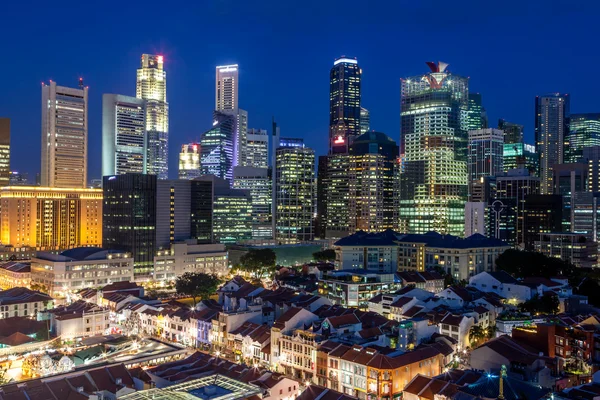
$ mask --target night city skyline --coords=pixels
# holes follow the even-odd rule
[[[167,96],[169,104],[169,178],[177,177],[178,153],[182,144],[199,141],[200,135],[211,127],[214,99],[215,69],[217,65],[238,64],[240,83],[239,106],[249,112],[249,128],[270,129],[273,115],[281,128],[282,137],[302,137],[318,156],[327,153],[329,70],[339,56],[356,57],[362,70],[362,106],[370,111],[372,129],[383,132],[399,143],[400,131],[400,78],[427,73],[426,61],[446,61],[452,73],[470,77],[469,91],[481,93],[491,126],[495,128],[498,118],[525,125],[525,142],[533,144],[534,96],[552,92],[570,93],[572,113],[597,112],[600,108],[593,79],[586,75],[599,56],[585,50],[592,49],[592,37],[588,31],[600,6],[591,2],[576,7],[534,1],[524,5],[510,0],[498,8],[469,1],[452,4],[434,1],[424,5],[387,2],[366,8],[359,2],[347,2],[341,11],[312,1],[302,9],[274,2],[251,4],[233,1],[191,5],[185,9],[166,4],[158,13],[155,8],[123,5],[118,14],[109,9],[95,10],[90,6],[76,4],[29,14],[23,5],[6,4],[3,49],[11,58],[3,66],[5,80],[0,98],[0,116],[11,118],[11,169],[29,172],[31,181],[40,170],[40,83],[52,79],[62,86],[76,87],[80,76],[89,87],[89,149],[88,180],[101,176],[102,94],[109,93],[135,96],[136,71],[142,53],[163,54],[168,77]],[[160,28],[142,29],[127,19],[134,17],[139,20],[162,18]],[[84,29],[75,31],[73,26],[49,21],[85,19]],[[338,33],[333,27],[341,26],[356,29],[352,34]],[[222,24],[230,24],[237,29],[224,29]]]

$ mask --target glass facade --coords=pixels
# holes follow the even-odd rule
[[[540,189],[542,194],[552,194],[553,186],[553,168],[555,164],[561,164],[564,162],[565,150],[568,144],[568,120],[570,105],[570,97],[566,94],[555,93],[542,96],[537,96],[535,102],[535,109],[536,113],[535,124],[535,131],[536,151],[539,156],[540,163],[539,170],[541,181]]]
[[[505,137],[504,143],[508,144],[515,143],[519,143],[519,144],[523,143],[523,138],[524,126],[522,125],[509,122],[503,119],[499,119],[498,124],[498,129],[504,131]]]
[[[503,168],[505,173],[513,169],[525,169],[533,176],[538,176],[539,159],[534,146],[529,144],[519,143],[505,143],[503,146]]]
[[[248,240],[252,238],[252,206],[251,197],[246,191],[238,190],[238,195],[226,194],[219,194],[215,193],[213,205],[213,235],[215,242],[227,244],[228,243],[234,243],[244,240]]]
[[[250,129],[247,136],[246,155],[246,161],[244,165],[249,167],[264,168],[268,168],[268,159],[269,155],[268,150],[268,135],[266,130],[260,129]]]
[[[360,112],[360,133],[361,135],[365,133],[370,130],[370,111],[365,108],[361,107]]]
[[[238,189],[242,189],[250,191],[252,202],[252,238],[256,239],[273,237],[272,228],[271,212],[272,204],[272,195],[271,197],[272,185],[269,168],[241,167],[234,168],[234,175],[233,188]]]
[[[158,175],[159,179],[168,179],[168,147],[169,107],[166,94],[166,71],[164,71],[164,58],[160,55],[143,54],[141,58],[141,65],[137,72],[136,98],[146,100],[146,128],[148,137],[147,142],[147,172],[150,174]]]
[[[489,199],[479,196],[483,192],[480,188],[484,183],[484,178],[496,176],[503,172],[503,156],[504,132],[497,129],[489,128],[469,131],[468,154],[469,202],[487,202]]]
[[[573,232],[575,233],[582,234],[596,242],[600,242],[600,193],[596,192],[575,192],[573,195],[574,202],[573,215]]]
[[[235,127],[236,123],[235,116],[216,111],[213,114],[213,127],[209,130],[202,134],[200,142],[200,162],[202,175],[214,175],[222,179],[232,180],[234,163]]]
[[[103,176],[103,226],[102,247],[132,254],[134,261],[134,275],[136,279],[152,279],[153,260],[156,249],[157,202],[157,175],[125,174],[116,176]]]
[[[181,150],[179,157],[179,179],[195,179],[201,175],[200,160],[200,147],[197,143],[183,144]]]
[[[575,192],[587,191],[587,178],[588,166],[584,163],[571,163],[567,164],[555,165],[553,170],[554,180],[554,184],[553,193],[562,196],[562,232],[571,232],[573,228],[572,224],[574,219],[573,212],[574,206],[572,197]]]
[[[331,154],[327,156],[326,165],[326,176],[323,182],[323,189],[322,193],[325,197],[325,238],[341,238],[347,236],[351,233],[350,227],[349,198],[349,183],[350,155],[341,153],[339,154]]]
[[[412,233],[423,233],[431,231],[462,236],[464,232],[464,208],[467,197],[467,122],[468,100],[468,78],[457,76],[446,71],[447,64],[441,63],[437,65],[431,63],[432,72],[424,75],[403,79],[401,85],[401,144],[402,162],[400,180],[400,230]]]
[[[583,149],[587,147],[600,146],[600,113],[589,113],[585,114],[571,114],[569,120],[568,149],[565,162],[575,163],[585,161],[583,154]]]
[[[336,59],[333,67],[330,72],[330,114],[329,131],[330,153],[347,153],[349,144],[352,140],[360,135],[361,131],[361,80],[362,72],[356,59],[343,57]]]
[[[296,243],[300,241],[309,241],[314,239],[313,217],[315,212],[314,189],[314,180],[315,158],[314,150],[304,147],[279,147],[276,151],[275,180],[275,239],[283,244]]]
[[[482,104],[482,97],[480,93],[469,93],[468,113],[467,118],[467,130],[476,130],[488,128],[488,123],[487,114],[485,109]]]
[[[0,187],[9,186],[11,178],[10,163],[10,119],[6,118],[0,118]]]

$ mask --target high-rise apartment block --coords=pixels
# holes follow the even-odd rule
[[[423,233],[431,231],[460,236],[464,234],[464,208],[467,197],[467,144],[468,78],[455,75],[448,72],[446,63],[428,63],[431,72],[423,75],[402,79],[401,86],[401,151],[403,155],[400,179],[400,231],[415,233]]]
[[[351,232],[362,230],[368,232],[379,232],[395,228],[397,219],[396,202],[395,165],[398,159],[399,148],[395,141],[383,133],[370,131],[354,140],[349,149],[349,226]]]
[[[569,120],[568,150],[565,156],[565,162],[573,163],[586,161],[583,152],[585,148],[596,146],[600,146],[600,113],[587,113],[585,114],[571,114]]]
[[[183,144],[179,156],[179,179],[194,179],[201,176],[200,155],[200,147],[197,143]]]
[[[259,168],[267,168],[269,160],[269,147],[268,143],[269,137],[266,130],[260,129],[250,129],[247,134],[246,155],[246,161],[244,166]]]
[[[51,81],[48,85],[42,83],[42,138],[41,161],[41,185],[46,187],[69,188],[85,188],[87,183],[88,127],[88,88],[83,86],[83,82],[80,78],[80,88],[72,88],[57,86],[56,82]]]
[[[117,175],[128,173],[147,173],[147,146],[146,123],[146,101],[135,97],[112,94],[103,94],[102,136],[102,176]]]
[[[282,243],[296,243],[300,241],[308,241],[314,239],[313,215],[315,211],[314,194],[314,177],[315,159],[314,150],[306,147],[278,147],[276,151],[276,163],[274,167],[275,191],[274,195],[275,201],[275,213],[274,217],[275,239]]]
[[[555,93],[542,96],[537,96],[535,102],[535,109],[536,113],[535,124],[535,131],[536,151],[539,156],[540,165],[539,170],[541,181],[540,189],[542,194],[552,194],[553,188],[553,168],[555,164],[562,164],[564,161],[566,144],[568,139],[568,119],[570,111],[570,97],[566,94]]]
[[[3,245],[10,245],[14,247],[31,247],[40,250],[64,250],[84,246],[100,246],[102,242],[102,226],[103,222],[102,205],[103,193],[100,189],[35,187],[29,186],[17,186],[0,188],[0,205],[1,239]]]
[[[10,119],[6,118],[0,118],[0,187],[9,186],[10,182],[11,173],[10,168]]]
[[[349,146],[353,139],[359,136],[361,132],[361,81],[362,71],[359,66],[357,60],[352,58],[341,57],[335,60],[334,65],[330,72],[330,114],[329,131],[330,153],[348,153]]]
[[[491,128],[484,129],[472,130],[468,132],[468,158],[469,202],[487,202],[490,200],[481,196],[485,191],[481,189],[485,182],[485,178],[492,177],[502,174],[503,170],[503,156],[504,132],[500,130]]]
[[[169,130],[169,106],[167,101],[166,78],[166,72],[164,69],[164,57],[160,55],[143,54],[141,58],[141,64],[137,72],[136,98],[146,100],[146,120],[147,142],[147,173],[157,175],[159,179],[168,179],[168,152]]]

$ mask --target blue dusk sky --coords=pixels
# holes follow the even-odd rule
[[[371,111],[371,127],[399,141],[400,78],[427,72],[426,61],[445,61],[453,73],[470,77],[470,91],[481,93],[493,127],[500,118],[525,125],[526,140],[533,144],[534,96],[549,92],[568,92],[571,96],[571,112],[600,112],[597,75],[600,1],[513,0],[497,1],[354,1],[226,0],[188,2],[184,1],[148,1],[5,1],[1,7],[0,42],[5,59],[1,64],[0,117],[11,118],[12,169],[29,172],[31,180],[39,170],[41,135],[41,83],[51,79],[63,86],[76,86],[80,75],[89,87],[89,179],[101,177],[101,100],[103,92],[135,96],[136,71],[142,53],[163,54],[165,61],[170,118],[170,177],[177,177],[177,158],[182,143],[197,141],[201,133],[210,128],[214,105],[215,65],[234,63],[240,64],[240,107],[249,112],[249,127],[269,129],[272,115],[277,119],[284,137],[302,137],[319,155],[327,152],[329,71],[336,56],[356,56],[363,71],[362,105]]]

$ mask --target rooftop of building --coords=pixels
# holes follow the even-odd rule
[[[402,234],[389,229],[385,231],[377,233],[368,233],[363,231],[359,231],[353,234],[339,240],[334,244],[337,246],[357,246],[378,247],[395,246],[401,243],[422,243],[429,247],[440,248],[465,249],[474,248],[497,247],[509,247],[509,245],[501,240],[494,238],[488,238],[480,234],[476,234],[472,235],[467,238],[462,238],[451,235],[443,235],[439,233],[431,231],[424,234]]]
[[[27,288],[21,287],[17,287],[6,290],[0,291],[0,305],[6,305],[27,303],[38,302],[49,302],[53,300],[53,298],[46,294],[38,291],[31,290]]]
[[[0,266],[0,268],[11,272],[18,273],[30,273],[31,271],[31,264],[27,262],[23,262],[11,261],[10,262],[4,263]]]
[[[64,251],[59,254],[55,254],[48,252],[38,252],[35,258],[39,259],[54,262],[90,261],[107,259],[110,254],[124,254],[124,252],[115,250],[105,250],[101,248],[93,247],[80,247]]]

